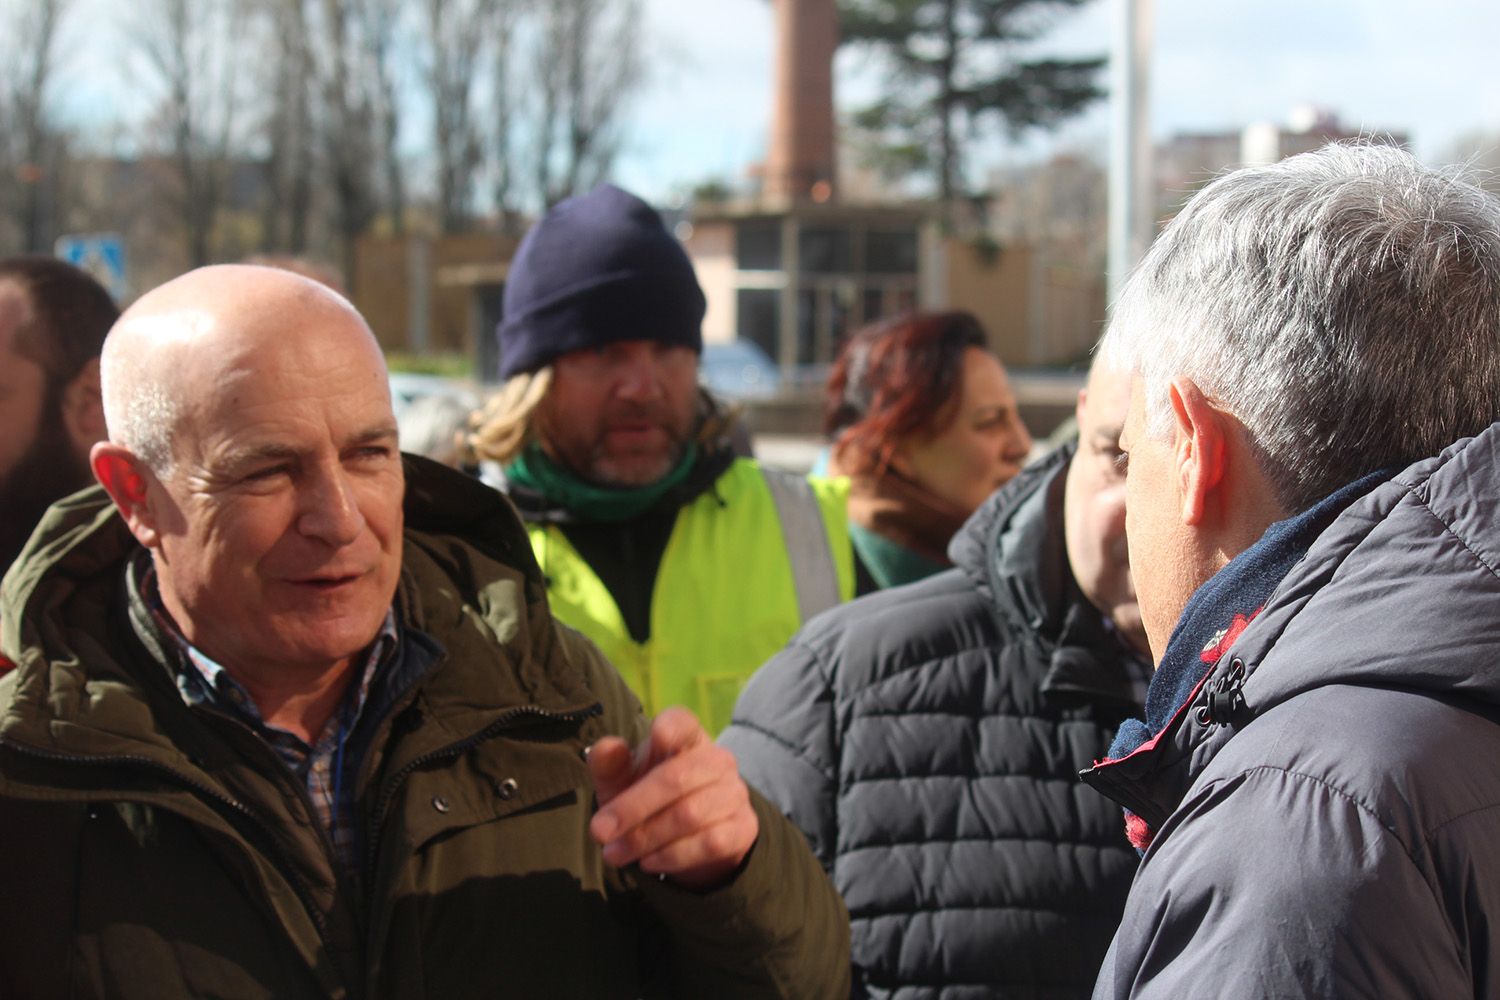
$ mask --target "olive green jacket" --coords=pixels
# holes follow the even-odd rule
[[[0,589],[0,651],[19,664],[0,687],[0,997],[796,997],[847,997],[848,914],[797,830],[756,795],[761,836],[733,883],[700,895],[605,863],[585,830],[595,805],[582,750],[605,733],[640,740],[646,722],[619,676],[584,638],[553,620],[524,531],[507,502],[479,483],[413,460],[408,464],[407,530],[398,606],[405,623],[435,639],[445,652],[386,715],[358,778],[356,811],[366,848],[361,892],[336,877],[329,847],[300,784],[253,732],[220,712],[184,703],[144,608],[128,591],[125,567],[136,545],[100,490],[58,504]]]

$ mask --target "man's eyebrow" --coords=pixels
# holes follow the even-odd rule
[[[345,447],[355,446],[355,447],[380,441],[399,439],[399,432],[397,426],[393,423],[384,423],[371,426],[347,439]]]
[[[233,450],[225,456],[223,465],[232,468],[263,461],[295,459],[300,455],[300,451],[292,446],[273,442],[264,444],[244,447]]]
[[[1123,424],[1110,427],[1102,427],[1096,428],[1093,434],[1094,441],[1098,444],[1110,446],[1117,444],[1123,433]]]
[[[283,461],[301,458],[303,450],[287,444],[276,442],[239,447],[225,455],[223,465],[229,469],[264,461]],[[353,435],[344,443],[343,447],[358,447],[378,442],[398,439],[398,430],[394,424],[381,424],[369,427]]]

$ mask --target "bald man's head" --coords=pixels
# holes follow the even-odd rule
[[[400,568],[404,483],[384,359],[367,326],[346,301],[320,284],[286,271],[244,265],[204,268],[177,279],[140,298],[110,333],[103,354],[104,397],[110,440],[94,447],[93,467],[138,541],[152,553],[161,601],[186,638],[257,693],[293,677],[307,680],[344,666],[373,639],[390,607]]]
[[[105,416],[111,441],[130,449],[163,475],[172,467],[174,429],[219,388],[225,372],[267,357],[267,353],[299,346],[308,335],[336,335],[326,346],[383,361],[378,344],[353,306],[325,285],[284,269],[249,265],[221,265],[197,269],[164,284],[141,297],[120,317],[106,340],[101,361]]]

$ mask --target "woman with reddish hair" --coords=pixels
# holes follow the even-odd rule
[[[847,342],[828,381],[825,426],[833,441],[828,471],[851,478],[849,509],[852,541],[868,579],[860,579],[860,592],[914,581],[951,565],[945,551],[953,534],[993,491],[1017,473],[1031,448],[1032,440],[1021,419],[1003,365],[987,348],[987,337],[977,320],[967,312],[910,313],[860,329]]]

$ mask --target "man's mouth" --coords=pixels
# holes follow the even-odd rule
[[[358,581],[365,574],[355,572],[339,574],[322,574],[315,576],[290,580],[295,585],[321,591],[332,591]]]
[[[658,424],[647,422],[637,423],[620,423],[608,425],[606,429],[606,436],[618,439],[635,440],[661,434],[662,430]]]

